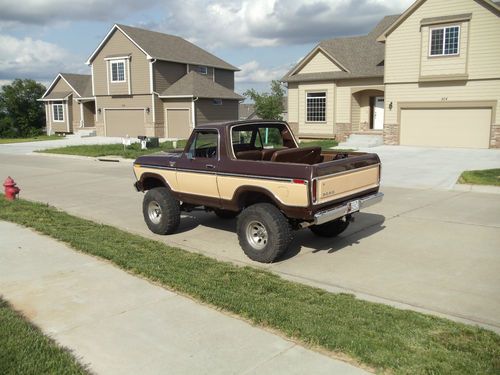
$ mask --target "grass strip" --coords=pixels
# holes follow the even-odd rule
[[[150,148],[142,151],[139,143],[134,143],[129,146],[124,147],[122,144],[110,144],[80,145],[46,149],[47,150],[35,151],[37,152],[59,154],[75,155],[91,157],[116,156],[133,159],[143,155],[151,154],[163,151],[170,151],[174,149],[172,140],[160,143],[160,147]],[[176,148],[184,148],[186,141],[180,139],[176,144]]]
[[[339,353],[345,354],[380,371],[404,374],[412,373],[427,374],[498,374],[500,370],[500,336],[490,331],[411,311],[398,310],[392,307],[360,300],[349,294],[335,294],[319,289],[287,281],[272,273],[250,267],[239,267],[204,256],[192,253],[109,226],[82,219],[43,204],[20,200],[10,202],[0,198],[0,220],[6,220],[26,226],[64,242],[76,249],[108,260],[122,268],[160,283],[165,286],[191,296],[203,302],[239,315],[257,324],[279,330],[289,337]]]
[[[458,182],[464,184],[490,185],[495,186],[500,186],[500,169],[488,169],[484,170],[478,170],[464,171],[461,175]]]
[[[316,140],[304,140],[300,142],[299,146],[302,147],[315,147],[320,146],[323,150],[327,150],[333,147],[334,147],[338,146],[338,142],[336,140],[330,139],[320,139]]]
[[[25,138],[0,138],[0,144],[22,143],[27,142],[36,142],[40,141],[57,140],[64,139],[64,137],[57,136],[53,135],[51,136],[45,135],[42,135],[33,137]]]
[[[61,347],[50,338],[46,336],[35,326],[29,322],[21,315],[17,312],[4,300],[0,297],[0,374],[6,375],[29,374],[89,374],[84,366],[78,363],[69,351]]]

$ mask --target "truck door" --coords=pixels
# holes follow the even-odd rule
[[[196,204],[211,205],[219,205],[219,194],[217,186],[217,178],[216,174],[219,166],[220,138],[217,129],[195,129],[191,138],[191,142],[185,152],[176,164],[177,172],[177,181],[179,190],[183,196],[186,195],[185,201]]]

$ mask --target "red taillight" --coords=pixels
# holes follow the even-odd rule
[[[306,180],[298,179],[293,179],[293,183],[298,184],[306,184],[307,182]]]
[[[313,179],[312,184],[312,202],[315,203],[316,203],[317,197],[317,180],[315,179]]]

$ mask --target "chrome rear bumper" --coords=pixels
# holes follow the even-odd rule
[[[314,215],[314,225],[320,225],[325,223],[342,217],[349,214],[360,211],[360,210],[373,205],[382,201],[384,194],[380,192],[375,194],[358,199],[352,200],[334,208],[319,212]]]

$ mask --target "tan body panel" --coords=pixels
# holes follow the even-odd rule
[[[139,181],[144,173],[155,174],[161,176],[173,191],[180,193],[185,193],[218,198],[225,200],[232,200],[237,190],[241,187],[245,186],[246,188],[253,187],[266,190],[284,205],[298,207],[307,207],[309,203],[308,196],[308,185],[276,180],[277,181],[252,178],[186,172],[173,170],[148,168],[135,165],[134,171]]]
[[[288,206],[301,207],[307,207],[309,202],[308,197],[308,184],[298,184],[291,182],[267,180],[261,179],[227,176],[221,175],[217,177],[219,190],[221,199],[228,200],[232,200],[239,187],[255,187],[267,190],[281,203]]]
[[[379,165],[374,165],[369,167],[358,170],[354,170],[318,179],[317,182],[317,203],[320,204],[358,193],[364,190],[377,187],[379,183],[380,172]]]
[[[217,185],[217,178],[216,174],[202,173],[196,173],[181,171],[177,171],[176,176],[178,187],[178,192],[183,193],[196,195],[213,198],[219,198],[219,194]]]

